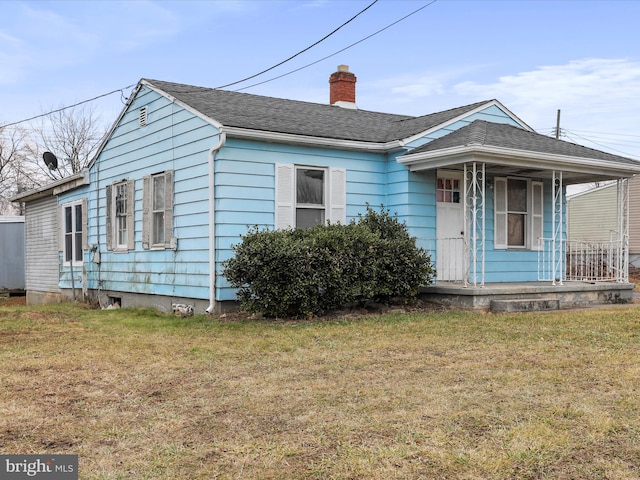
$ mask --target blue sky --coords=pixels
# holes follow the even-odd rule
[[[555,126],[557,109],[561,109],[561,125],[565,139],[640,160],[640,28],[640,1],[591,1],[379,0],[373,6],[324,41],[276,69],[247,82],[228,87],[250,93],[324,103],[329,102],[328,78],[339,64],[347,64],[357,77],[357,105],[362,109],[392,113],[422,115],[495,97],[538,132],[548,134]],[[91,103],[105,124],[112,124],[122,107],[122,101],[141,77],[212,87],[217,87],[246,78],[282,61],[324,37],[373,2],[369,0],[319,0],[139,1],[117,2],[0,1],[0,126],[121,89],[124,90]],[[417,10],[414,14],[368,39],[364,39]]]

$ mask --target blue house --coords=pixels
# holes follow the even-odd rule
[[[190,303],[197,311],[218,312],[235,301],[235,292],[221,275],[222,263],[233,254],[232,248],[251,225],[269,228],[304,227],[326,222],[347,222],[364,212],[367,205],[383,205],[400,218],[436,261],[437,283],[424,292],[445,299],[464,297],[466,306],[485,307],[489,298],[502,298],[507,290],[542,297],[570,291],[584,299],[629,298],[632,289],[626,271],[627,201],[620,202],[616,268],[606,286],[573,282],[566,271],[565,228],[565,193],[567,185],[617,179],[622,199],[626,199],[627,179],[640,171],[639,162],[538,134],[497,100],[487,100],[417,117],[360,110],[356,105],[356,76],[343,66],[330,76],[330,104],[321,104],[288,100],[146,79],[140,81],[87,171],[36,191],[23,193],[12,200],[27,203],[27,237],[30,214],[35,226],[38,215],[50,215],[57,220],[52,270],[57,283],[46,287],[63,298],[75,293],[100,300],[100,305],[151,306],[168,311],[173,303]],[[34,290],[28,301],[46,298]]]

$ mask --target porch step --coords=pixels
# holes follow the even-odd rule
[[[520,312],[535,311],[556,310],[560,310],[560,304],[558,299],[510,299],[508,300],[505,299],[501,300],[491,300],[490,305],[491,312]]]

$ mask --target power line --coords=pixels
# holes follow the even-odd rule
[[[83,104],[88,103],[113,94],[118,92],[124,95],[124,91],[135,86],[135,83],[122,88],[82,101],[75,104],[63,107],[41,114],[25,119],[18,121],[2,125],[0,125],[0,129],[7,127],[16,125],[47,116],[64,111],[65,110],[76,107]]]
[[[284,60],[260,72],[245,78],[216,88],[219,89],[238,84],[256,77],[274,69],[286,63],[324,41],[345,26],[354,20],[379,1],[375,0],[373,2],[334,30],[316,42]],[[129,86],[106,93],[89,99],[42,114],[18,121],[6,124],[0,126],[0,130],[6,127],[12,126],[27,122],[36,119],[48,116],[83,104],[91,102],[118,92],[124,95],[124,90],[131,88],[136,84]]]
[[[615,139],[611,137],[620,137],[637,138],[640,143],[640,135],[636,134],[621,133],[615,132],[606,132],[586,130],[576,129],[569,130],[575,133],[590,134],[589,136],[596,138],[609,139]],[[548,127],[540,129],[536,129],[536,131],[541,132],[549,132],[549,134],[555,133],[556,127]],[[562,128],[560,130],[561,132],[566,129]],[[621,138],[615,140],[625,140]],[[629,140],[634,143],[636,142]]]
[[[220,89],[235,85],[254,78],[272,70],[286,63],[317,45],[321,43],[362,14],[374,5],[379,0],[374,0],[373,2],[354,16],[316,42],[282,61],[262,71],[238,81],[217,87],[215,89]]]
[[[313,62],[296,69],[275,77],[235,90],[236,91],[241,91],[279,79],[307,68],[323,61],[347,50],[361,43],[386,30],[406,19],[436,2],[438,0],[433,0],[401,18],[377,31],[333,53]]]
[[[631,153],[614,147],[618,146],[636,149],[640,146],[640,141],[625,140],[621,138],[612,138],[619,137],[640,138],[640,135],[627,134],[611,132],[594,132],[583,130],[577,130],[562,128],[560,130],[560,139],[564,138],[583,147],[585,142],[596,145],[600,148],[623,155],[632,159],[639,159],[639,155]],[[556,131],[556,127],[549,127],[536,130],[540,133],[549,136],[554,136]],[[582,135],[577,132],[596,133],[600,135]]]
[[[581,143],[572,138],[567,132],[572,134],[584,141],[586,141],[598,146],[618,153],[626,156],[633,159],[637,159],[639,156],[614,148],[607,145],[602,144],[591,139],[580,135],[574,132],[569,131],[563,128],[563,134],[568,138],[575,143]]]
[[[640,140],[640,135],[634,134],[615,133],[611,132],[600,132],[585,130],[573,130],[574,132],[591,133],[589,134],[601,135],[626,137],[639,138]]]

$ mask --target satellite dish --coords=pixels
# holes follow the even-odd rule
[[[43,153],[43,159],[45,163],[50,170],[54,170],[58,168],[58,161],[56,156],[52,153],[47,151]]]

